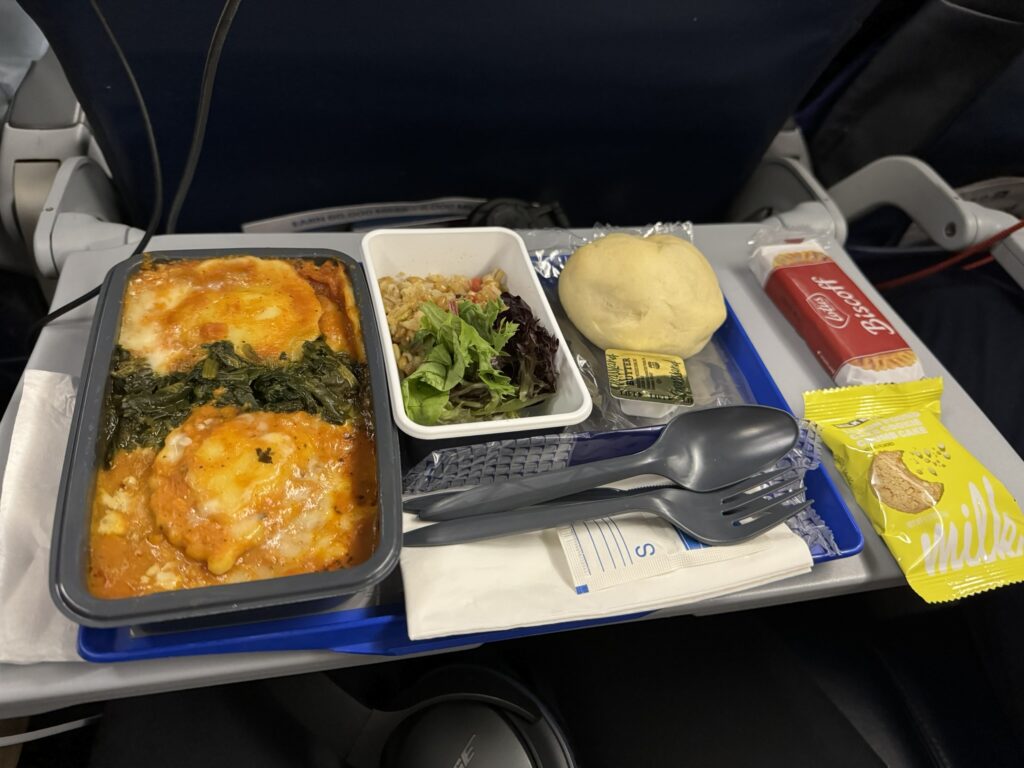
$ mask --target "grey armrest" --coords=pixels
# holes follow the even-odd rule
[[[904,156],[890,156],[874,161],[831,187],[829,193],[847,219],[853,220],[883,206],[894,206],[906,213],[935,243],[950,251],[958,251],[980,242],[1017,223],[1017,219],[1010,214],[963,200],[931,167],[916,158]],[[992,248],[991,253],[1018,284],[1024,286],[1024,230],[1020,230]]]

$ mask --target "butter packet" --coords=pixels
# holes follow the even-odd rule
[[[661,418],[671,415],[677,407],[686,407],[694,405],[694,398],[683,358],[673,355],[615,349],[608,349],[605,353],[606,368],[611,395],[618,401],[623,413],[654,418]]]
[[[804,393],[805,417],[816,423],[840,470],[864,510],[898,562],[912,588],[928,602],[944,602],[1024,580],[1024,514],[1005,486],[951,436],[940,420],[941,379],[933,378],[913,382],[865,385]]]

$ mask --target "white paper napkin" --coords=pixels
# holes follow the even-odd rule
[[[401,557],[409,636],[413,640],[614,616],[686,605],[808,572],[813,562],[805,542],[783,524],[744,544],[713,548],[716,557],[668,573],[606,589],[577,594],[556,529],[452,546],[404,548]],[[406,531],[424,524],[413,515],[405,514]]]
[[[76,650],[76,626],[57,610],[49,594],[48,577],[50,542],[58,489],[75,400],[74,382],[69,375],[29,369],[24,373],[22,396],[17,414],[0,496],[0,662],[22,664],[39,662],[79,660]]]

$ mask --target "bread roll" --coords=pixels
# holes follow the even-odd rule
[[[569,258],[559,280],[559,297],[568,317],[591,342],[602,349],[613,348],[678,355],[686,359],[700,352],[726,317],[724,301],[714,272],[702,253],[690,242],[671,235],[639,236],[615,233],[599,239],[580,248]]]

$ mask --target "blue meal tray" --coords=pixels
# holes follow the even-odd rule
[[[183,631],[141,632],[129,627],[112,629],[79,628],[78,651],[83,659],[95,662],[115,662],[201,654],[293,650],[331,650],[337,652],[393,656],[455,648],[496,641],[642,618],[644,613],[502,631],[415,641],[409,640],[403,604],[399,602],[375,607],[343,609],[301,616]],[[860,553],[864,543],[863,535],[829,475],[820,467],[805,475],[806,489],[820,518],[829,526],[838,548],[838,554],[815,553],[815,564]],[[729,304],[725,322],[715,334],[715,340],[727,349],[758,404],[790,409]],[[574,446],[572,465],[640,451],[655,441],[661,427],[650,427],[598,434]]]

